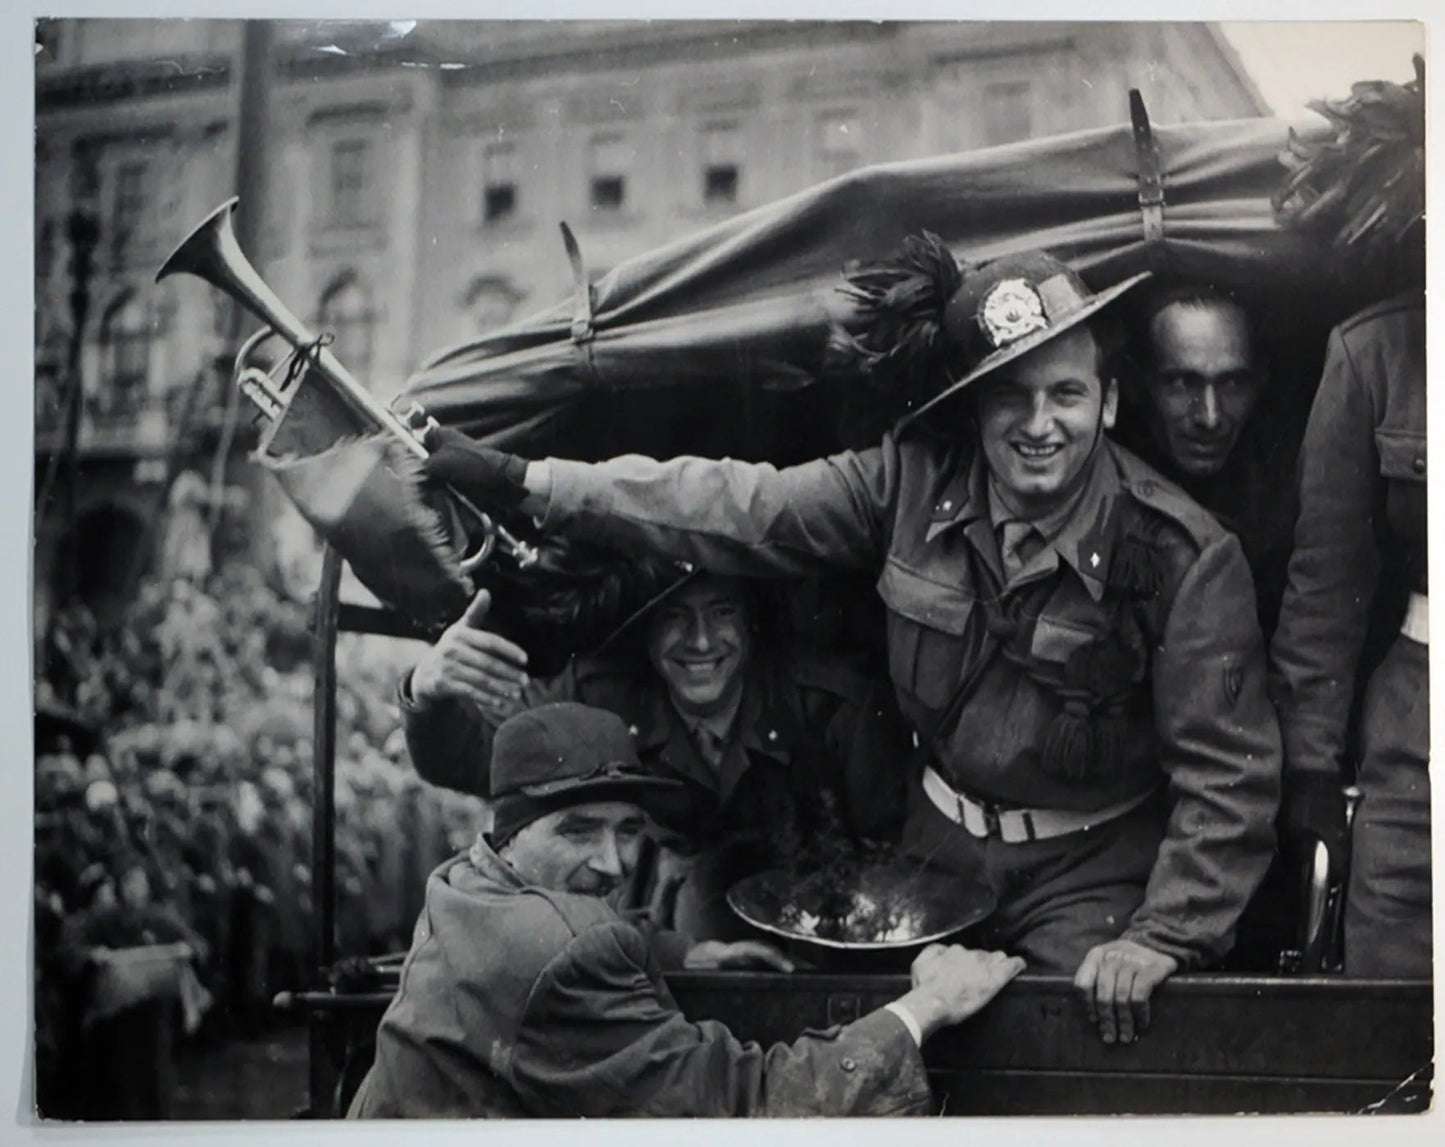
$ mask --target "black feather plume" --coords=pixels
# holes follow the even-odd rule
[[[901,249],[893,258],[846,273],[839,291],[851,303],[851,314],[831,327],[826,360],[831,373],[860,377],[884,399],[895,417],[927,400],[946,382],[950,350],[943,332],[944,307],[962,282],[963,268],[939,236],[926,232],[905,238]]]
[[[1329,236],[1336,249],[1357,251],[1373,260],[1397,246],[1423,217],[1425,156],[1424,59],[1414,56],[1415,80],[1403,85],[1382,81],[1356,83],[1345,99],[1312,101],[1308,106],[1331,122],[1334,135],[1320,143],[1305,142],[1291,131],[1287,150],[1279,157],[1290,173],[1271,200],[1281,223]]]
[[[533,539],[540,559],[522,571],[498,564],[489,583],[509,636],[524,645],[532,659],[528,667],[539,677],[558,671],[570,655],[595,649],[626,620],[681,577],[684,571],[673,563],[630,556],[605,547],[553,534]]]

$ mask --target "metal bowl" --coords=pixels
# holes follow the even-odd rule
[[[865,866],[840,892],[847,892],[855,905],[862,904],[871,915],[883,910],[880,922],[893,921],[884,938],[842,939],[815,933],[808,924],[808,912],[798,898],[809,899],[805,880],[800,884],[796,875],[770,869],[739,881],[726,893],[730,909],[749,925],[785,939],[822,948],[845,951],[885,951],[912,948],[943,939],[986,918],[997,905],[991,889],[966,877],[895,861]]]

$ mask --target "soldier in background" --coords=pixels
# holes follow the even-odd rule
[[[1332,332],[1300,459],[1300,512],[1280,622],[1271,650],[1272,681],[1280,714],[1285,756],[1285,824],[1289,837],[1308,848],[1315,839],[1328,844],[1338,879],[1340,857],[1351,855],[1344,915],[1344,972],[1355,976],[1426,979],[1432,973],[1426,394],[1424,279],[1424,64],[1418,55],[1412,84],[1357,83],[1348,98],[1322,105],[1338,134],[1318,146],[1295,140],[1291,177],[1275,201],[1287,223],[1321,232],[1333,243],[1352,276],[1383,272],[1397,293],[1347,320]],[[1357,749],[1351,713],[1358,713],[1358,784],[1363,796],[1350,841],[1343,793]],[[1382,621],[1396,630],[1377,665],[1368,654],[1372,627]]]
[[[1229,294],[1204,285],[1174,287],[1154,294],[1145,303],[1134,344],[1132,377],[1126,377],[1120,421],[1113,437],[1169,478],[1239,538],[1254,579],[1261,628],[1267,640],[1275,628],[1291,548],[1296,504],[1293,477],[1298,438],[1276,419],[1262,418],[1261,400],[1271,380],[1251,313]]]

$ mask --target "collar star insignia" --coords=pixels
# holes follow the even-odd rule
[[[1101,562],[1101,558],[1098,552],[1093,552],[1089,559],[1090,567],[1097,569]]]

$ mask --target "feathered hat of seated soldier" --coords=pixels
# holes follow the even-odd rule
[[[597,655],[615,652],[623,635],[631,631],[637,621],[694,575],[692,565],[658,558],[637,557],[596,544],[554,535],[539,543],[540,560],[525,572],[525,583],[499,580],[492,590],[502,613],[511,605],[520,624],[517,635],[533,654],[532,672],[542,676],[559,670],[562,664],[551,665],[561,650]]]
[[[830,365],[860,374],[901,418],[900,429],[986,375],[1099,314],[1150,275],[1144,271],[1096,293],[1063,261],[1040,249],[1010,254],[977,265],[958,260],[939,236],[926,231],[906,239],[896,256],[847,274],[840,290],[852,304],[852,315],[831,330],[828,352]]]
[[[1338,252],[1358,256],[1363,264],[1375,264],[1420,238],[1425,204],[1425,125],[1423,57],[1413,56],[1414,80],[1404,84],[1382,81],[1359,82],[1344,99],[1311,101],[1307,106],[1330,121],[1335,132],[1321,142],[1307,142],[1291,131],[1287,150],[1279,156],[1289,174],[1271,199],[1278,218],[1284,225],[1326,236]]]

